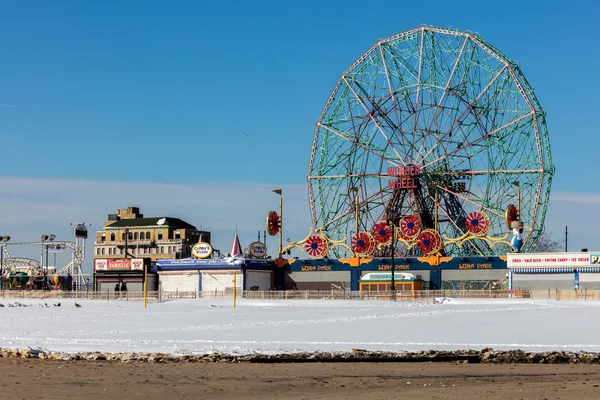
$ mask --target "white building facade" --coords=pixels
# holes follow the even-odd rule
[[[509,289],[538,290],[549,289],[568,290],[591,289],[600,289],[600,251],[595,252],[574,252],[552,253],[508,253],[507,258]]]

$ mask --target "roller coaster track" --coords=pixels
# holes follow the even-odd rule
[[[12,242],[4,244],[4,265],[15,265],[17,260],[23,260],[23,263],[19,262],[21,265],[25,264],[32,268],[42,268],[39,262],[33,259],[25,258],[11,257],[8,248],[14,246],[36,246],[42,248],[49,246],[56,247],[60,246],[72,250],[72,258],[69,263],[56,272],[60,275],[65,275],[70,274],[75,276],[79,276],[83,273],[81,268],[85,257],[85,250],[75,242],[63,241],[41,242]]]

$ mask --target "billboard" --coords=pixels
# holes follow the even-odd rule
[[[125,258],[121,259],[96,259],[94,271],[134,271],[136,270],[143,271],[143,265],[144,267],[143,259],[134,259]]]
[[[533,268],[562,267],[567,267],[588,266],[593,263],[589,253],[541,253],[537,254],[533,253],[529,254],[525,253],[509,253],[507,256],[507,264],[508,268],[524,268],[522,267]]]

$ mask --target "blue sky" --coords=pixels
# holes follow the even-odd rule
[[[262,227],[265,211],[278,205],[270,189],[284,186],[297,195],[286,210],[298,220],[297,234],[303,238],[310,223],[305,195],[308,160],[316,121],[340,74],[377,40],[425,24],[474,31],[519,64],[546,111],[556,173],[553,183],[553,201],[547,219],[548,231],[557,233],[569,225],[575,247],[597,247],[590,219],[600,198],[595,181],[595,158],[600,142],[596,120],[599,86],[596,76],[600,47],[596,21],[600,6],[591,1],[516,1],[463,3],[450,2],[350,1],[225,1],[213,2],[191,1],[7,1],[0,3],[0,125],[1,143],[0,232],[21,240],[34,240],[50,229],[69,236],[71,220],[86,220],[99,227],[107,214],[129,205],[138,205],[146,215],[174,215],[214,231],[220,247],[229,246],[235,225],[248,235]],[[245,216],[233,218],[245,200],[242,188],[259,188],[255,200],[259,205]],[[212,207],[210,216],[201,208],[202,196],[217,197],[228,192],[239,200]],[[198,196],[179,208],[168,203],[171,195],[191,192]],[[222,223],[211,218],[220,214]]]

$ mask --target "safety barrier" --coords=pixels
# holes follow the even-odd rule
[[[351,291],[343,290],[299,290],[277,291],[237,291],[237,298],[265,300],[299,300],[322,299],[349,300],[389,300],[394,298],[398,301],[409,301],[429,303],[437,303],[449,298],[479,298],[483,299],[500,298],[548,299],[553,300],[600,300],[600,290],[586,289],[576,290],[559,290],[555,289],[539,290],[433,290],[411,291]],[[0,299],[92,299],[110,301],[114,300],[125,301],[142,301],[144,297],[143,291],[131,291],[117,292],[109,290],[103,291],[24,290],[1,290]],[[200,298],[217,299],[233,299],[233,289],[222,291],[147,291],[147,302],[152,303],[172,299],[196,299]]]

